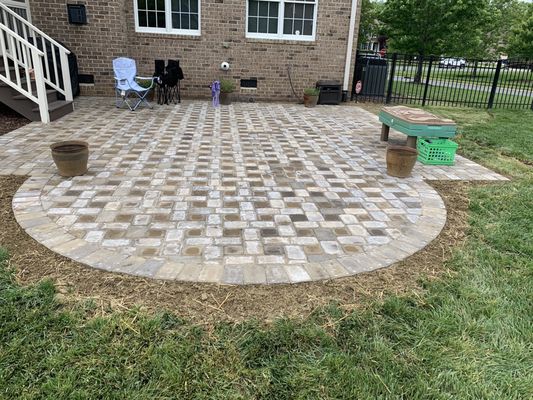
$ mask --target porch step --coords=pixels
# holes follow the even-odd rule
[[[38,105],[3,82],[0,82],[0,101],[20,114],[32,121],[40,121],[41,119]],[[58,100],[56,91],[49,88],[46,92],[48,101],[48,108],[50,116],[50,120],[53,121],[73,111],[73,102],[70,101]],[[33,87],[32,92],[37,91]]]
[[[26,88],[27,81],[26,78],[21,75],[21,79],[20,82],[23,87]],[[3,81],[0,81],[0,87],[10,87],[8,84]],[[33,85],[34,81],[35,80],[31,80],[32,92],[34,89]],[[13,79],[14,75],[13,77],[12,75],[12,81]]]
[[[58,100],[57,95],[57,91],[56,91],[52,89],[47,89],[46,92],[47,97],[49,104]],[[27,98],[24,94],[19,94],[14,96],[13,97],[14,100],[26,100]],[[36,91],[32,87],[32,94],[36,95]]]
[[[62,70],[63,62],[58,62],[69,56],[69,51],[49,36],[38,29],[23,17],[17,16],[0,0],[0,22],[4,22],[0,27],[0,36],[4,43],[4,37],[9,38],[7,47],[2,45],[3,51],[0,51],[0,77],[5,81],[0,81],[0,101],[18,113],[33,121],[47,121],[57,119],[73,111],[73,101],[58,100],[71,95],[62,96],[52,87],[58,87],[60,78],[70,79],[68,71]],[[44,64],[50,61],[48,57],[43,60],[35,54],[36,47],[53,55],[53,65]],[[47,79],[42,75],[46,72],[41,70],[41,66],[50,71],[49,77],[55,76],[57,82],[46,86]],[[47,99],[41,97],[38,101],[41,105],[41,109],[36,102],[37,87],[46,90],[42,93]],[[35,66],[37,74],[37,81],[30,67]],[[20,29],[28,39],[26,41],[19,32]],[[70,64],[65,67],[71,69]],[[59,60],[55,54],[59,54]],[[44,114],[42,119],[40,113]],[[43,110],[46,106],[47,110]]]
[[[49,103],[48,106],[51,121],[56,120],[68,114],[73,111],[73,101],[57,100],[56,101]],[[39,114],[39,107],[34,107],[32,110],[34,113]]]

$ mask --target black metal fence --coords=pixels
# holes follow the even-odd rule
[[[357,54],[351,98],[356,101],[366,101],[383,102],[389,104],[408,104],[442,106],[457,106],[487,108],[500,108],[533,109],[533,60],[479,60],[450,57],[424,57],[394,53],[382,57],[376,53],[361,52]]]

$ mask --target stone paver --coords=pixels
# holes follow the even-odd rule
[[[164,106],[132,112],[114,109],[111,99],[83,98],[77,101],[75,112],[49,125],[33,123],[0,138],[0,174],[30,175],[15,195],[13,207],[18,222],[34,238],[52,250],[96,268],[157,278],[235,284],[293,283],[344,276],[387,266],[421,249],[437,236],[446,221],[446,212],[441,198],[423,179],[472,180],[504,180],[501,176],[459,156],[454,167],[416,166],[412,177],[404,180],[387,176],[384,158],[386,144],[379,142],[380,124],[376,116],[356,107],[321,107],[306,109],[299,105],[242,103],[218,109],[211,108],[208,102],[188,101],[176,106]],[[57,176],[48,148],[52,142],[76,138],[90,143],[89,172],[84,176],[67,179]]]

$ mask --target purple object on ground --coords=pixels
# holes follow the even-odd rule
[[[214,81],[211,86],[212,101],[213,107],[217,108],[218,107],[219,107],[220,86],[220,82],[218,81]]]

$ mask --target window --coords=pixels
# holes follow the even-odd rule
[[[252,38],[282,39],[297,40],[306,40],[311,41],[315,39],[316,30],[317,8],[317,0],[273,0],[269,1],[259,0],[247,0],[247,29],[246,36]]]
[[[167,33],[195,35],[200,35],[200,0],[134,0],[134,7],[136,27],[136,31],[140,32],[157,33]]]

